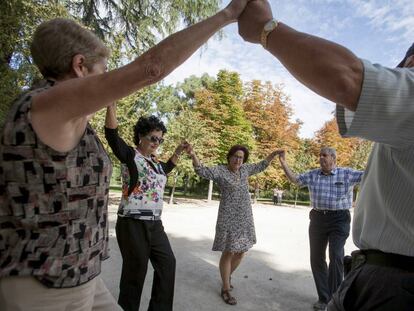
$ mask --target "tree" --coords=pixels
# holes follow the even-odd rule
[[[29,46],[34,30],[41,22],[56,17],[70,17],[81,22],[92,30],[112,47],[113,42],[117,44],[116,56],[118,65],[129,61],[153,45],[163,37],[175,31],[182,21],[186,25],[191,24],[214,13],[218,9],[219,1],[215,0],[110,0],[82,0],[78,1],[62,0],[9,0],[0,2],[0,23],[2,31],[0,35],[0,124],[2,123],[13,99],[25,88],[31,86],[34,80],[39,79],[40,75],[32,62],[30,55]]]
[[[314,140],[314,154],[318,155],[321,147],[332,147],[336,149],[337,153],[337,162],[338,166],[354,166],[365,167],[369,152],[371,148],[371,143],[359,138],[344,138],[340,136],[336,118],[334,118],[329,121],[327,121],[321,129],[317,131]]]
[[[210,76],[205,72],[201,77],[199,77],[192,75],[184,80],[184,82],[177,84],[178,93],[182,101],[185,102],[188,108],[194,108],[196,101],[195,97],[197,92],[203,89],[212,90],[215,82],[215,78]]]
[[[206,123],[197,112],[189,109],[186,109],[179,115],[169,121],[168,126],[168,131],[165,137],[166,139],[165,143],[162,147],[163,159],[166,160],[171,156],[177,146],[184,140],[188,141],[192,145],[194,150],[199,158],[204,164],[209,165],[213,164],[215,162],[218,145],[218,135],[214,132],[210,131]],[[185,189],[187,189],[188,183],[191,179],[197,179],[193,168],[191,159],[187,157],[182,156],[173,174],[173,187],[172,194],[169,201],[172,202],[172,198],[174,194],[175,187],[178,176],[183,176]]]
[[[40,77],[39,73],[31,61],[29,44],[33,32],[38,24],[47,19],[60,16],[64,17],[68,16],[64,7],[58,1],[51,1],[9,0],[7,1],[0,1],[0,28],[1,30],[0,37],[0,127],[6,114],[12,102],[22,90],[27,89],[34,81]]]
[[[318,158],[312,153],[313,145],[311,140],[307,139],[302,139],[298,150],[292,154],[293,161],[292,165],[292,169],[296,174],[300,174],[312,169],[316,168],[318,165]],[[288,183],[287,187],[293,189],[295,194],[294,205],[296,206],[298,198],[299,189],[298,185],[292,183]],[[290,158],[288,155],[288,159]],[[287,179],[286,180],[287,183]]]
[[[284,148],[294,152],[299,146],[299,140],[298,133],[301,123],[297,120],[293,122],[290,120],[292,115],[292,109],[290,105],[288,96],[285,95],[280,85],[273,86],[270,82],[263,83],[256,80],[246,83],[243,105],[247,118],[252,124],[254,137],[257,147],[254,157],[262,159],[272,151],[279,148]],[[262,175],[251,177],[251,183],[263,189],[270,189],[275,187],[282,188],[284,180],[283,176],[283,172],[279,166],[272,165]]]
[[[134,53],[140,53],[146,50],[155,44],[161,38],[172,33],[179,27],[182,21],[186,26],[194,23],[209,16],[218,10],[219,4],[218,0],[118,0],[93,0],[71,1],[62,1],[71,14],[79,19],[82,23],[90,28],[103,39],[111,39],[114,34],[122,34],[126,39],[126,49],[132,49]]]
[[[200,113],[203,120],[207,123],[210,130],[218,134],[218,147],[217,156],[218,162],[224,163],[227,162],[226,156],[230,146],[237,144],[241,144],[246,146],[251,150],[255,150],[255,143],[253,139],[253,135],[251,123],[247,119],[242,104],[242,96],[243,92],[242,83],[238,74],[234,72],[230,72],[222,69],[217,75],[217,79],[213,84],[210,89],[203,88],[196,92],[195,97],[196,101],[195,110]]]
[[[366,167],[367,162],[372,149],[373,143],[370,141],[360,139],[354,149],[352,156],[351,160],[350,158],[349,166],[359,170],[364,170]]]

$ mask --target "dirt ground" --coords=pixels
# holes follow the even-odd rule
[[[214,236],[218,205],[218,201],[208,202],[200,200],[177,199],[176,204],[169,205],[165,203],[163,213],[163,224],[168,235],[177,260],[174,306],[174,311],[224,311],[229,310],[248,311],[279,311],[312,310],[312,305],[317,299],[316,292],[309,264],[308,223],[308,216],[310,209],[305,207],[275,206],[268,204],[254,204],[253,209],[257,239],[257,243],[248,253],[232,277],[234,289],[232,293],[238,301],[236,306],[226,305],[219,296],[221,283],[218,268],[220,253],[211,251]],[[118,194],[112,194],[110,208],[110,239],[111,257],[103,263],[102,276],[107,286],[117,300],[119,291],[118,286],[121,272],[122,260],[116,240],[114,227],[118,202]],[[147,310],[152,281],[152,268],[150,264],[142,296],[140,310]],[[345,248],[347,254],[355,248],[350,237]]]

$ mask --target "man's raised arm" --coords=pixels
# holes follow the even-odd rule
[[[286,176],[292,183],[298,184],[298,178],[297,174],[294,173],[287,164],[285,158],[285,153],[287,153],[283,150],[278,153],[279,157],[279,160]]]

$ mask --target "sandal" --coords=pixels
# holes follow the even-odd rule
[[[231,305],[236,305],[237,303],[236,299],[230,294],[230,290],[226,290],[222,289],[221,292],[221,296],[225,303]]]

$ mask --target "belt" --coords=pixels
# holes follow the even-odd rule
[[[341,213],[349,211],[348,209],[329,210],[325,210],[313,208],[312,210],[325,215],[328,214],[334,214]]]
[[[137,219],[142,220],[150,220],[152,221],[161,220],[161,216],[138,216]]]
[[[353,259],[357,257],[361,258],[363,256],[365,259],[365,263],[368,264],[386,267],[392,267],[407,271],[408,272],[414,272],[414,257],[402,255],[391,253],[387,253],[377,250],[363,250],[359,251],[352,252]]]
[[[156,215],[146,215],[144,216],[139,214],[135,214],[123,215],[119,213],[118,212],[118,216],[124,218],[129,218],[141,220],[147,220],[154,221],[161,220],[161,216],[160,215],[154,216]]]

